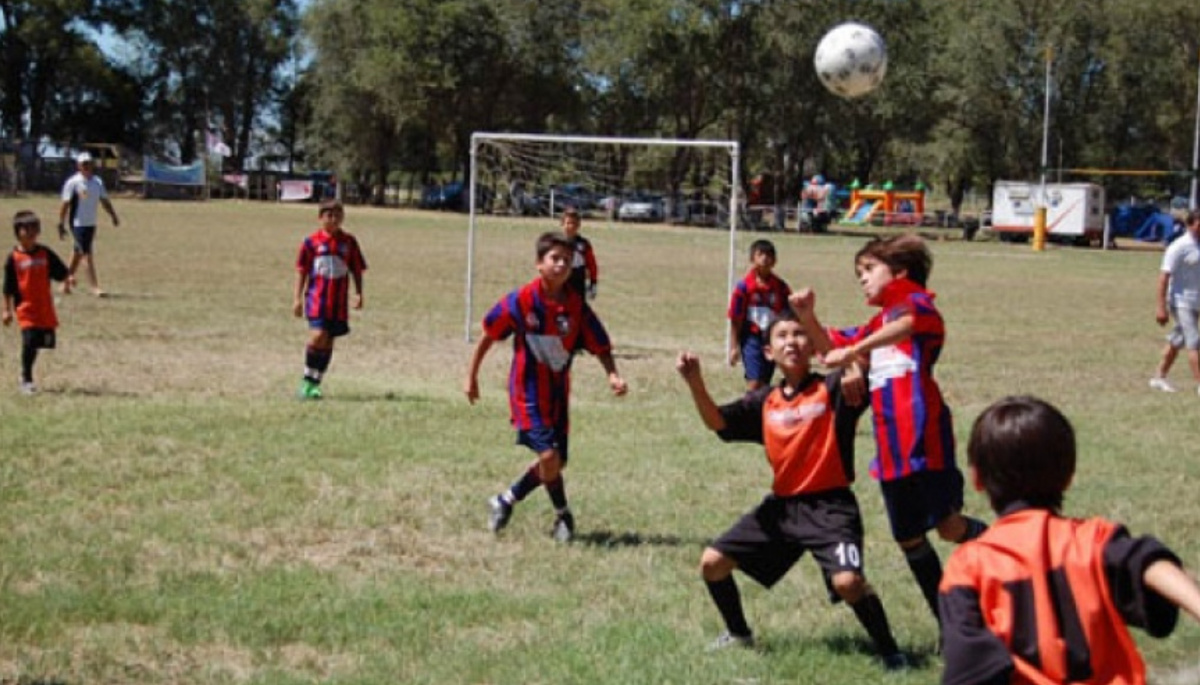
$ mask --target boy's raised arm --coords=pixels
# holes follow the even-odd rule
[[[707,428],[714,431],[719,431],[726,428],[726,423],[718,407],[707,390],[701,370],[699,358],[691,352],[680,352],[676,362],[676,368],[688,386],[699,415]]]
[[[793,292],[788,299],[788,303],[792,310],[803,327],[806,335],[813,344],[815,352],[820,355],[826,354],[833,346],[828,334],[815,314],[815,292],[810,288],[805,287]]]
[[[854,344],[850,346],[833,350],[824,355],[824,362],[830,366],[844,366],[858,359],[869,359],[869,354],[871,350],[893,344],[912,336],[914,328],[914,316],[910,313],[885,324],[873,333]]]

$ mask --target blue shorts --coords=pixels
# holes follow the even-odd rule
[[[933,528],[948,515],[961,511],[963,504],[963,494],[964,478],[956,466],[943,470],[918,472],[895,480],[880,482],[881,489],[894,540],[903,541],[920,537]]]
[[[340,337],[348,334],[350,329],[347,321],[340,321],[315,318],[308,319],[310,329],[325,331],[331,337]]]
[[[72,233],[74,240],[74,245],[73,250],[75,254],[88,255],[92,253],[94,237],[96,230],[96,226],[72,226]]]
[[[770,384],[775,368],[775,364],[767,360],[764,353],[764,346],[761,336],[754,333],[745,337],[741,343],[741,354],[746,380],[754,380],[759,381],[766,385]]]
[[[518,430],[517,444],[522,445],[539,454],[548,450],[554,449],[558,451],[563,465],[568,461],[568,438],[567,433],[557,428],[537,428],[528,430]]]

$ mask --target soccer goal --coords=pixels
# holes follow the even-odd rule
[[[739,189],[739,145],[736,141],[629,138],[476,132],[471,139],[469,188],[469,223],[466,271],[465,338],[469,343],[487,304],[474,301],[477,286],[491,298],[529,281],[531,274],[533,237],[544,231],[557,229],[563,209],[574,207],[584,216],[583,234],[597,244],[601,266],[601,301],[613,291],[605,289],[605,272],[611,273],[612,250],[606,254],[602,245],[630,239],[618,229],[634,222],[670,230],[728,230],[728,258],[725,267],[712,270],[713,292],[724,298],[712,316],[721,316],[736,275],[737,228],[745,223]],[[729,325],[722,317],[719,323],[725,331]]]

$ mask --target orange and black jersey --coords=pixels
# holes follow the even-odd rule
[[[814,493],[848,487],[854,480],[853,455],[855,424],[867,405],[849,407],[842,396],[840,372],[826,377],[814,373],[806,377],[796,389],[788,388],[786,382],[749,393],[739,400],[719,407],[726,426],[716,434],[723,440],[757,442],[763,444],[774,474],[773,493],[781,497]]]
[[[18,324],[21,329],[55,329],[58,325],[51,289],[51,281],[65,281],[69,275],[68,268],[52,250],[37,243],[28,253],[17,246],[5,261],[3,289],[4,295],[12,298]]]
[[[1179,564],[1178,557],[1153,537],[1132,538],[1123,526],[1103,519],[1075,519],[1062,517],[1046,509],[1014,504],[979,538],[956,548],[944,571],[939,600],[944,642],[944,684],[1145,683],[1145,667],[1126,625],[1141,627],[1154,637],[1166,636],[1174,629],[1179,609],[1144,584],[1144,570],[1153,562],[1164,559]]]

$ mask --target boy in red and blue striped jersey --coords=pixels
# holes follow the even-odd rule
[[[489,499],[489,528],[497,533],[507,525],[513,506],[543,484],[557,513],[551,533],[560,542],[568,542],[574,535],[574,519],[567,502],[562,470],[568,459],[568,405],[571,366],[576,349],[585,349],[597,357],[608,375],[608,382],[615,396],[624,395],[628,388],[616,369],[608,334],[598,317],[584,302],[582,294],[566,285],[571,274],[573,242],[563,233],[553,232],[542,234],[536,244],[538,278],[498,300],[483,319],[483,334],[472,355],[464,392],[472,405],[479,397],[478,372],[483,360],[495,342],[513,337],[513,352],[508,388],[512,425],[518,430],[517,443],[535,452],[536,458],[508,490]]]
[[[305,358],[305,370],[299,392],[300,399],[321,399],[320,385],[331,361],[335,339],[349,333],[349,310],[363,308],[363,286],[362,275],[367,266],[356,238],[343,230],[344,208],[340,202],[332,200],[320,204],[318,216],[321,228],[306,238],[301,245],[296,264],[298,274],[294,293],[293,312],[295,316],[307,318],[311,332]],[[355,295],[352,305],[350,299],[350,281],[354,283]]]
[[[941,561],[925,534],[934,527],[944,540],[961,543],[979,536],[987,527],[982,521],[962,515],[964,479],[954,460],[955,446],[951,413],[932,374],[945,339],[945,325],[926,284],[933,260],[921,237],[910,234],[870,240],[855,256],[855,270],[868,303],[881,309],[865,326],[841,329],[823,329],[815,314],[815,295],[806,288],[789,299],[828,367],[846,367],[858,365],[868,368],[868,382],[877,452],[869,471],[880,483],[894,539],[902,549],[932,613],[938,618],[938,588],[942,575]]]
[[[772,321],[788,309],[788,298],[792,292],[788,284],[774,273],[776,262],[776,249],[771,241],[760,239],[753,242],[749,250],[751,266],[743,279],[737,282],[731,295],[727,316],[730,322],[730,347],[728,351],[728,363],[733,366],[742,361],[747,393],[770,385],[776,367],[765,355],[766,331]]]

